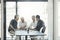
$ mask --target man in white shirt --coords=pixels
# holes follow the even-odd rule
[[[35,30],[36,26],[37,26],[37,22],[35,20],[35,16],[33,14],[32,18],[32,22],[29,27],[31,30]]]
[[[20,23],[19,24],[20,30],[25,30],[27,25],[27,24],[22,16]]]
[[[35,16],[33,14],[32,18],[32,22],[29,27],[30,31],[35,30],[35,29],[37,25],[37,23],[35,19]],[[33,38],[31,38],[31,40],[36,40]],[[34,36],[29,36],[32,37],[36,37]]]
[[[21,21],[19,23],[19,29],[22,30],[26,30],[27,24],[24,19],[24,17],[21,17]],[[27,40],[27,36],[22,36],[26,38],[24,39]],[[20,40],[21,40],[21,36],[20,35]]]

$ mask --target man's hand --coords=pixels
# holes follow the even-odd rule
[[[9,32],[12,34],[16,33],[12,30]]]
[[[36,28],[32,26],[33,27],[29,27],[30,30],[34,30]]]
[[[23,27],[20,27],[20,29],[25,30],[27,28]]]

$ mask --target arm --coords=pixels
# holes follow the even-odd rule
[[[13,26],[14,24],[14,20],[11,20],[11,21],[9,26],[14,30],[15,30]]]
[[[9,26],[13,29],[15,30],[11,24]]]
[[[40,30],[40,32],[44,33],[46,28],[44,22],[42,20],[42,26]]]
[[[38,31],[40,31],[43,26],[44,28],[44,23],[41,19],[37,24],[36,28],[34,28]]]
[[[34,28],[38,31],[40,31],[41,26],[39,22],[38,21],[36,28]]]
[[[29,27],[29,29],[31,29],[32,23],[31,23]]]
[[[46,29],[45,25],[44,25],[42,30],[40,31],[43,33],[44,33]]]
[[[29,27],[30,30],[34,30],[35,28],[35,26],[33,26],[32,22]]]

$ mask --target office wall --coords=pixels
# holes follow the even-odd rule
[[[53,40],[53,0],[48,0],[48,14],[49,12],[48,16],[49,20],[48,18],[48,40]]]
[[[54,29],[54,39],[56,40],[60,40],[60,0],[55,0],[54,3],[54,24],[55,22],[54,26],[55,24]]]

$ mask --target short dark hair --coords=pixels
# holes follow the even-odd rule
[[[35,17],[40,19],[40,16],[39,15],[35,15],[37,16]]]
[[[19,15],[15,15],[14,18],[15,18]]]

